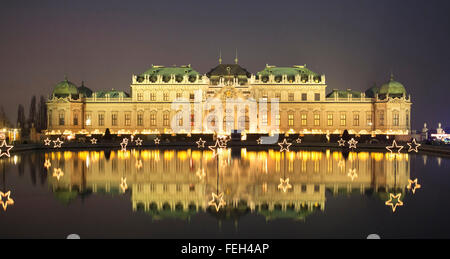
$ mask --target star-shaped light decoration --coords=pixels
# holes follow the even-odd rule
[[[0,192],[0,204],[3,208],[6,212],[8,205],[12,205],[14,204],[14,200],[10,198],[11,192],[12,191],[5,192],[7,193]],[[3,201],[3,198],[6,198],[6,201]]]
[[[302,142],[302,139],[300,137],[296,139],[296,143],[299,144],[303,143]]]
[[[292,144],[293,143],[288,143],[286,139],[284,139],[283,142],[277,144],[281,147],[280,152],[286,151],[289,152],[289,148]]]
[[[395,140],[393,140],[392,146],[386,146],[386,148],[389,152],[390,151],[391,154],[396,151],[397,152],[400,154],[400,152],[403,148],[403,146],[397,144]]]
[[[349,173],[346,175],[351,178],[352,181],[354,181],[354,179],[358,177],[358,174],[356,172],[356,168],[354,169],[349,169]]]
[[[407,143],[407,144],[409,147],[408,152],[410,152],[415,151],[417,154],[418,150],[418,148],[422,145],[418,143],[417,144],[415,137],[411,143]]]
[[[345,142],[347,142],[341,138],[342,139],[338,140],[338,143],[340,147],[343,146],[345,146]]]
[[[126,176],[125,179],[123,176],[121,179],[120,187],[123,193],[125,193],[128,188]]]
[[[9,159],[10,155],[10,151],[13,147],[14,146],[9,146],[6,142],[6,140],[3,140],[2,145],[0,147],[0,158],[4,156],[8,157]]]
[[[55,168],[53,173],[53,177],[54,177],[59,181],[61,177],[65,176],[64,175],[64,172],[59,168]]]
[[[120,143],[121,147],[121,150],[125,152],[127,150],[128,140],[126,139],[122,139],[124,140]]]
[[[47,137],[44,141],[44,145],[46,146],[50,146],[51,144],[51,140]]]
[[[421,186],[418,182],[418,181],[417,177],[414,181],[409,179],[408,180],[409,183],[407,187],[408,190],[412,190],[413,194],[415,194],[416,189],[420,189],[421,187]]]
[[[57,138],[57,140],[53,141],[54,145],[54,148],[61,148],[63,143],[65,143],[59,139],[61,138]]]
[[[330,139],[330,134],[328,133],[327,132],[326,137],[326,138],[329,143]]]
[[[139,138],[136,140],[135,139],[136,146],[142,146],[143,142],[143,140]]]
[[[355,148],[356,150],[357,146],[358,141],[356,141],[353,137],[349,142],[348,140],[349,148]]]
[[[45,159],[44,166],[47,170],[51,167],[51,164],[50,159],[47,159],[46,161]]]
[[[91,140],[91,144],[94,145],[96,145],[98,140],[96,138],[92,138]]]
[[[258,145],[261,145],[262,143],[262,138],[261,137],[256,140],[256,141]]]
[[[212,200],[207,204],[210,206],[214,206],[217,213],[220,209],[220,208],[225,206],[226,204],[226,203],[223,198],[224,194],[224,193],[217,194],[213,193],[212,194]]]
[[[136,167],[138,170],[142,168],[143,166],[143,164],[142,159],[141,161],[140,159],[136,161]]]
[[[207,142],[201,139],[203,138],[199,138],[199,139],[196,143],[198,146],[198,148],[205,148],[205,143]]]
[[[219,137],[219,141],[221,148],[226,148],[227,144],[227,143],[229,140],[227,136],[225,136],[220,138]]]
[[[160,143],[160,139],[158,137],[154,139],[154,143],[157,145],[161,144]]]
[[[403,202],[401,200],[401,193],[399,193],[396,195],[395,195],[392,193],[390,193],[390,199],[384,203],[388,206],[392,206],[391,207],[394,213],[395,212],[397,207],[399,206],[403,206]]]
[[[284,193],[286,193],[288,189],[291,189],[292,187],[292,186],[289,182],[290,179],[288,178],[286,179],[280,178],[280,184],[278,185],[278,189],[283,190]]]
[[[206,178],[206,174],[204,169],[203,168],[201,169],[199,168],[196,173],[196,176],[200,179],[198,180],[202,180],[205,176]]]
[[[217,139],[214,146],[208,146],[209,149],[213,151],[213,157],[215,157],[218,153],[218,151],[223,147],[220,145],[220,141],[221,140]]]

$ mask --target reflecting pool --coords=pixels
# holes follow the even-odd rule
[[[188,150],[136,150],[123,151],[74,151],[21,153],[9,158],[0,159],[0,188],[1,194],[0,219],[0,238],[62,238],[75,233],[84,238],[364,238],[374,232],[383,238],[450,237],[450,210],[446,205],[450,195],[449,159],[421,154],[393,154],[381,152],[357,152],[343,153],[338,150],[306,150],[281,153],[277,151],[223,150],[215,156],[212,151]]]

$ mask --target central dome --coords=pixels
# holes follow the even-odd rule
[[[54,89],[53,94],[58,97],[68,97],[69,95],[76,96],[79,94],[78,88],[76,85],[66,79],[65,80],[57,84]]]
[[[394,97],[400,97],[407,94],[404,86],[400,83],[394,80],[392,74],[391,77],[390,81],[382,85],[379,90],[379,95],[388,95]]]

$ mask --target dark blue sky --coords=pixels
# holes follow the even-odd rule
[[[264,68],[265,64],[284,66],[305,64],[313,70],[327,76],[328,92],[335,88],[344,89],[365,90],[375,83],[380,84],[387,81],[392,70],[396,80],[404,84],[413,99],[412,128],[420,129],[424,121],[435,127],[438,121],[450,126],[450,92],[449,87],[450,71],[450,3],[446,1],[388,1],[384,0],[276,1],[165,1],[134,0],[84,1],[43,0],[37,1],[2,1],[0,12],[0,104],[5,107],[12,120],[16,119],[17,104],[22,103],[28,105],[32,94],[49,95],[55,84],[64,79],[64,74],[77,85],[84,79],[87,86],[95,90],[113,88],[128,91],[132,74],[144,72],[151,64],[166,65],[190,64],[201,73],[205,73],[217,63],[218,49],[222,49],[224,62],[233,62],[235,48],[239,50],[239,63],[254,73]]]

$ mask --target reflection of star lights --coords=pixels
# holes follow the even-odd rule
[[[0,192],[0,204],[3,208],[6,212],[8,205],[12,205],[14,204],[14,200],[10,198],[11,192],[12,191],[5,192],[7,193]],[[6,198],[6,201],[3,201],[3,198]]]
[[[53,173],[53,177],[54,177],[59,181],[61,177],[65,176],[64,175],[64,172],[59,168],[55,168]]]
[[[286,139],[284,139],[283,142],[277,144],[281,147],[280,152],[287,151],[289,152],[289,148],[292,144],[293,143],[288,143]]]
[[[343,140],[342,138],[339,140],[338,141],[339,146],[345,146],[345,140]]]
[[[341,169],[345,166],[345,162],[342,160],[341,159],[338,163],[338,167],[342,168]]]
[[[358,177],[358,174],[356,173],[356,169],[349,169],[349,173],[346,175],[351,178],[352,181],[354,181],[354,179]]]
[[[204,148],[205,146],[206,141],[202,140],[202,138],[198,138],[200,139],[195,143],[198,145],[198,148]]]
[[[399,206],[403,206],[403,202],[401,200],[401,193],[399,193],[396,195],[395,195],[392,193],[390,193],[390,199],[384,203],[388,206],[392,206],[391,207],[394,213],[395,212],[397,207]]]
[[[0,158],[4,156],[10,157],[10,150],[14,147],[12,146],[7,145],[6,140],[3,140],[2,145],[0,147]]]
[[[353,137],[349,142],[348,140],[349,148],[357,148],[357,146],[356,146],[358,142],[359,141],[356,141]]]
[[[49,159],[47,159],[44,164],[44,166],[47,170],[51,167],[51,163]]]
[[[400,152],[403,148],[403,146],[397,144],[395,140],[393,140],[393,142],[392,146],[386,146],[386,149],[391,152],[391,155],[396,149],[397,151],[400,155]]]
[[[413,194],[415,194],[416,189],[420,189],[421,187],[421,186],[418,182],[418,181],[417,177],[414,181],[409,179],[408,180],[409,183],[407,187],[408,190],[412,190]]]
[[[217,213],[220,209],[220,208],[225,206],[226,204],[226,203],[223,198],[224,194],[224,193],[217,194],[213,193],[212,194],[212,199],[208,204],[215,207]]]
[[[126,176],[124,179],[122,176],[121,181],[120,187],[122,191],[122,192],[126,192],[126,191],[128,188]]]
[[[288,189],[291,189],[292,187],[293,186],[289,183],[290,179],[288,178],[286,179],[280,178],[280,184],[278,185],[278,189],[282,190],[286,193]]]
[[[128,140],[127,139],[123,139],[123,141],[119,144],[121,145],[121,149],[122,151],[126,151],[128,143]]]
[[[155,137],[154,142],[156,145],[160,144],[160,139],[158,138],[156,138]]]
[[[44,145],[46,146],[50,146],[51,144],[51,140],[47,137],[44,141]]]
[[[226,148],[228,140],[227,136],[225,136],[220,138],[219,139],[220,147],[222,148]]]
[[[143,140],[139,138],[136,140],[135,139],[136,146],[142,146],[143,142]]]
[[[98,140],[96,138],[92,138],[91,140],[91,144],[96,145]]]
[[[202,169],[199,168],[196,173],[196,176],[200,179],[198,180],[202,180],[206,175],[205,171],[206,170]]]
[[[409,147],[408,152],[410,152],[415,151],[417,154],[418,150],[418,148],[422,145],[418,143],[417,144],[415,137],[411,143],[407,143],[407,144]]]
[[[262,144],[262,138],[258,138],[257,141],[258,146],[259,145]]]
[[[136,163],[136,167],[137,169],[141,169],[143,166],[142,160],[137,160]]]
[[[214,146],[208,146],[209,149],[213,151],[213,156],[216,156],[220,148],[221,150],[222,146],[220,144],[220,143],[219,139],[217,139]]]
[[[59,139],[61,138],[57,138],[57,140],[53,141],[54,145],[54,148],[61,148],[63,143],[65,143]]]
[[[296,139],[296,143],[299,144],[303,143],[302,142],[302,139],[300,137]]]

